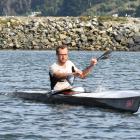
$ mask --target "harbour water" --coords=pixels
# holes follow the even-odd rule
[[[58,105],[39,103],[28,101],[23,100],[9,96],[12,92],[20,90],[49,90],[49,78],[48,73],[49,65],[55,61],[55,51],[15,51],[10,50],[6,51],[0,51],[0,140],[75,140],[73,139],[81,140],[88,139],[86,140],[100,139],[104,140],[113,139],[117,140],[127,139],[127,140],[131,139],[140,140],[140,135],[139,131],[140,127],[140,110],[134,114],[122,113],[116,112],[112,110],[108,110],[99,108],[93,108],[81,106]],[[106,91],[107,93],[126,90],[127,92],[136,91],[140,92],[140,52],[113,52],[110,59],[100,61],[93,70],[91,74],[85,79],[75,79],[74,86],[82,86],[91,91],[95,92],[102,92]],[[78,68],[82,69],[89,64],[89,60],[93,57],[97,57],[104,52],[84,51],[70,51],[69,58],[76,64]]]

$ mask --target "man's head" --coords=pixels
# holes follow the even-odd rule
[[[58,46],[56,49],[56,54],[58,59],[58,63],[61,65],[65,64],[65,63],[68,59],[68,49],[66,45],[61,45],[63,46]]]

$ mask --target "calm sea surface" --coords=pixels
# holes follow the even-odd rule
[[[101,140],[116,139],[120,140],[125,139],[135,139],[140,140],[140,110],[135,114],[120,113],[108,110],[97,108],[93,108],[80,106],[60,105],[53,105],[33,102],[29,101],[25,101],[9,96],[9,94],[17,90],[24,90],[28,89],[32,90],[37,89],[49,90],[49,84],[48,69],[49,65],[55,61],[55,51],[0,51],[0,140],[84,140],[84,139],[88,140],[101,139]],[[91,74],[85,79],[75,79],[75,86],[83,86],[90,90],[94,92],[111,91],[120,91],[124,90],[129,92],[134,91],[140,92],[140,52],[113,52],[111,58],[107,60],[100,61],[96,66]],[[103,53],[101,52],[71,51],[69,56],[72,61],[81,69],[88,65],[91,57],[96,57]]]

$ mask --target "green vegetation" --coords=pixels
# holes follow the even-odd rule
[[[98,16],[98,15],[102,16],[107,15],[105,16],[109,15],[108,16],[110,15],[117,14],[120,16],[140,16],[140,14],[138,14],[138,10],[137,12],[139,5],[140,7],[140,3],[139,0],[105,0],[97,4],[93,5],[92,6],[92,7],[88,9],[83,13],[81,14],[86,15],[93,15],[93,14]]]
[[[105,16],[99,16],[98,19],[98,21],[103,22],[111,21],[115,21],[123,23],[127,21],[127,18],[125,17],[119,17]]]
[[[140,5],[139,5],[136,10],[136,16],[139,17],[140,17]]]
[[[47,10],[45,15],[65,16],[78,16],[83,15],[88,16],[86,15],[93,16],[101,16],[117,14],[120,16],[124,16],[128,15],[133,16],[140,16],[140,14],[137,14],[137,10],[139,5],[140,5],[139,0],[56,0],[55,2],[52,0],[51,2],[47,2],[50,0],[46,0],[44,1],[48,3],[48,6],[47,4],[45,5]],[[50,8],[52,8],[52,10],[49,11]],[[49,4],[52,3],[51,7]],[[53,9],[52,7],[53,7],[55,8]],[[48,9],[48,13],[47,11]]]

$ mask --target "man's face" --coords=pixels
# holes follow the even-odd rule
[[[65,64],[68,59],[68,49],[66,48],[63,49],[59,48],[57,56],[58,57],[58,61],[61,65]]]

